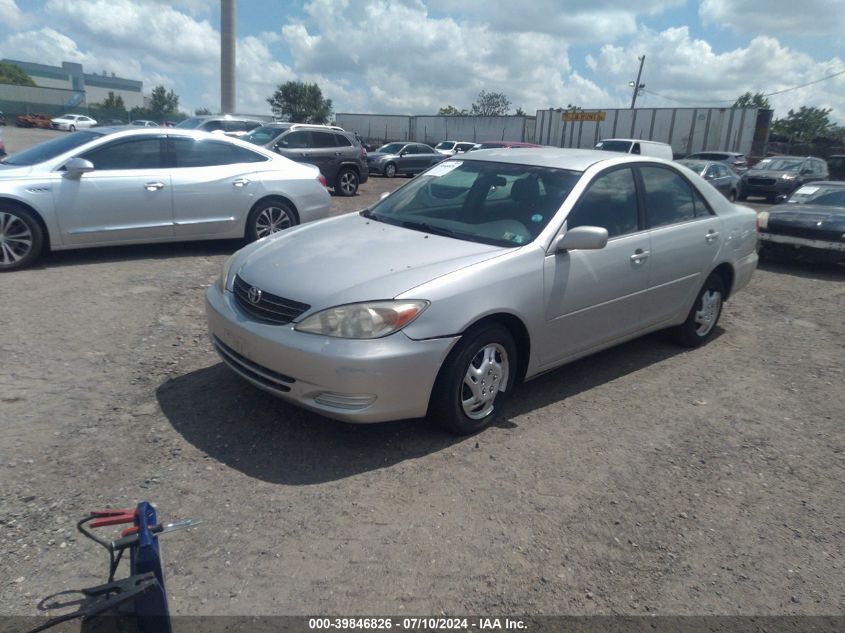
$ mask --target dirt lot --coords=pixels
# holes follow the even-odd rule
[[[449,613],[591,614],[840,614],[845,611],[844,490],[845,269],[796,263],[763,264],[749,287],[727,303],[717,338],[699,351],[682,350],[656,334],[562,368],[517,389],[499,425],[473,438],[454,439],[417,420],[355,428],[299,410],[248,385],[219,363],[206,338],[202,295],[238,243],[227,242],[89,250],[52,255],[37,268],[0,276],[0,419],[0,614],[33,614],[40,597],[64,589],[96,584],[105,578],[105,555],[74,532],[73,523],[91,509],[153,500],[165,520],[190,517],[204,521],[200,528],[163,537],[172,611],[177,614],[430,614]],[[360,208],[402,180],[372,179],[353,200],[332,199],[337,214]],[[8,130],[5,135],[10,151],[22,140]]]

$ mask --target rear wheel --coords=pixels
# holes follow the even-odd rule
[[[354,169],[346,168],[340,171],[336,178],[334,188],[337,194],[345,197],[354,196],[358,190],[359,180],[358,174]]]
[[[76,129],[75,125],[71,124],[68,129],[69,129],[69,132],[73,132],[77,130]]]
[[[298,218],[296,213],[288,203],[280,200],[268,200],[260,203],[254,207],[247,220],[246,237],[250,242],[270,235],[298,224]]]
[[[738,199],[741,201],[746,201],[747,199],[747,195],[741,193],[740,195],[739,193]]]
[[[397,173],[397,169],[395,163],[388,163],[384,168],[383,172],[385,177],[390,178],[395,177]]]
[[[513,389],[517,364],[517,353],[513,337],[505,327],[499,324],[487,324],[468,331],[441,367],[432,394],[429,406],[429,418],[454,434],[465,435],[477,432],[489,426],[496,418],[504,401]]]
[[[706,280],[695,301],[685,322],[672,330],[673,336],[678,343],[688,347],[697,347],[702,345],[711,338],[719,319],[725,296],[725,287],[721,277],[717,274],[712,273]]]
[[[28,266],[40,256],[43,246],[44,236],[40,224],[27,212],[14,206],[2,206],[0,210],[0,271],[9,271],[18,269]]]

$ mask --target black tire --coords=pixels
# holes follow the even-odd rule
[[[728,196],[728,200],[733,203],[737,201],[737,194],[735,190],[731,190]]]
[[[710,339],[715,331],[725,298],[725,286],[721,276],[712,272],[703,285],[695,301],[685,322],[671,330],[673,337],[679,344],[692,348],[701,346]]]
[[[1,205],[0,210],[0,272],[17,270],[30,265],[40,257],[44,243],[44,235],[40,224],[30,213],[23,209],[13,205]]]
[[[72,123],[69,127],[69,132],[75,132],[76,130],[75,124],[74,126]]]
[[[268,199],[260,202],[252,209],[247,219],[245,235],[246,239],[251,242],[298,224],[299,220],[297,213],[288,202],[278,199]]]
[[[738,197],[739,200],[741,201],[745,201],[747,200],[747,196],[746,194],[740,193]]]
[[[515,342],[510,332],[503,325],[493,323],[473,328],[467,332],[442,365],[433,389],[428,410],[428,418],[455,435],[469,435],[487,428],[496,418],[503,403],[511,392],[515,381],[517,366],[517,355]],[[476,386],[475,391],[466,383],[471,380]]]
[[[348,197],[354,196],[357,192],[359,184],[359,178],[358,173],[353,169],[349,168],[345,168],[340,170],[335,180],[334,190],[337,195]]]
[[[387,163],[383,169],[383,173],[385,177],[390,178],[394,178],[397,174],[397,166],[393,163]]]

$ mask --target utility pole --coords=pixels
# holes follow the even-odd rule
[[[640,83],[645,57],[645,55],[638,57],[640,62],[639,69],[637,77],[636,82],[629,82],[629,86],[633,88],[633,92],[631,104],[630,109],[634,109],[635,104],[639,91],[645,87],[645,84]]]
[[[235,69],[236,49],[236,0],[221,0],[221,113],[226,114],[235,112],[236,99],[235,101],[236,87]]]

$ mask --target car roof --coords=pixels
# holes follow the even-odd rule
[[[845,187],[845,181],[839,181],[824,180],[820,181],[813,181],[805,183],[803,186],[824,186]]]
[[[671,164],[667,161],[639,155],[632,155],[588,149],[576,149],[545,147],[536,148],[501,148],[477,150],[466,154],[454,160],[479,160],[556,168],[578,171],[584,171],[596,163],[613,161],[617,163],[634,162],[652,162],[662,164]]]

